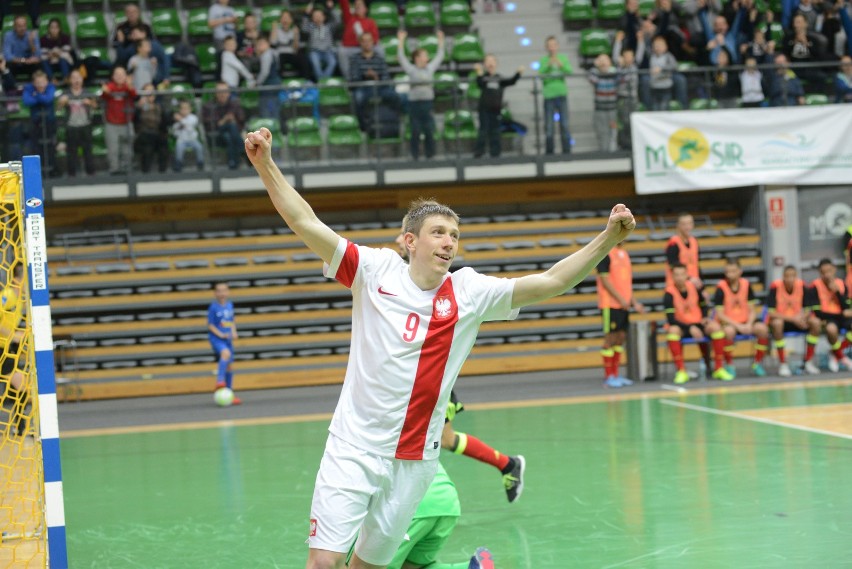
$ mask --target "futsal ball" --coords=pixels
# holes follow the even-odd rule
[[[214,394],[214,399],[217,405],[224,407],[231,405],[234,399],[234,393],[229,387],[223,387],[216,390]]]

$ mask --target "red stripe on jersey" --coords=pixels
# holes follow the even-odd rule
[[[346,249],[338,269],[335,275],[336,280],[348,288],[351,288],[358,267],[359,259],[359,254],[357,246],[354,243],[347,241]]]
[[[421,351],[413,387],[395,456],[399,459],[410,460],[422,460],[429,424],[437,403],[458,317],[458,311],[451,278],[447,278],[437,292],[433,301],[433,312]]]

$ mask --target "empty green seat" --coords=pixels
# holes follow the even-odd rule
[[[400,26],[400,22],[396,3],[385,1],[376,1],[371,3],[369,12],[369,16],[375,21],[379,30],[397,30]]]
[[[621,18],[625,11],[624,2],[623,0],[597,0],[597,16],[599,20],[617,20]]]
[[[360,155],[360,150],[364,139],[364,135],[355,116],[351,115],[335,115],[329,120],[327,141],[328,141],[330,157],[339,159],[346,158],[358,158]]]
[[[209,44],[200,44],[195,47],[196,54],[198,58],[199,66],[200,70],[204,73],[213,73],[216,71],[217,63],[217,55],[215,47]]]
[[[639,0],[639,14],[644,17],[647,17],[655,8],[656,4],[655,0]]]
[[[404,21],[407,30],[411,31],[418,28],[427,28],[434,29],[437,25],[434,9],[431,1],[417,0],[406,3],[406,9]]]
[[[484,58],[484,51],[479,38],[474,34],[466,33],[455,36],[451,55],[451,59],[457,63],[472,63],[481,62]]]
[[[467,3],[462,0],[447,0],[441,4],[440,15],[441,27],[446,33],[448,29],[457,29],[460,31],[466,31],[472,24],[472,17]]]
[[[389,65],[399,65],[399,60],[397,52],[397,47],[399,43],[398,38],[394,35],[380,38],[380,44],[384,50],[386,63]]]
[[[176,9],[166,8],[151,11],[151,25],[154,35],[161,40],[168,38],[181,38],[183,34],[183,28]]]
[[[266,128],[271,132],[273,148],[283,149],[284,143],[284,139],[279,127],[278,121],[271,118],[252,118],[246,124],[246,129],[249,131],[256,131],[262,128]]]
[[[580,27],[588,25],[594,19],[594,10],[591,0],[565,0],[563,6],[562,15],[563,21],[567,27]]]
[[[319,160],[323,143],[319,128],[318,122],[313,117],[298,117],[287,120],[287,142],[290,156],[295,160],[299,161],[312,160]]]
[[[320,80],[319,87],[319,103],[321,111],[325,114],[332,109],[340,107],[348,109],[350,105],[351,97],[348,89],[344,81],[339,78],[332,77]]]
[[[609,35],[605,30],[592,28],[581,31],[580,46],[580,53],[583,58],[594,58],[601,54],[611,54],[612,49]]]
[[[108,34],[103,12],[92,12],[85,12],[77,14],[77,20],[75,34],[79,46],[85,46],[94,45],[98,43],[106,45]]]
[[[189,9],[187,21],[187,32],[190,37],[206,36],[212,39],[212,32],[208,25],[208,9],[204,8],[197,8],[190,10]]]
[[[815,94],[809,94],[805,96],[805,105],[825,105],[829,104],[829,98],[824,94],[813,93]]]
[[[264,6],[261,10],[260,26],[262,31],[265,33],[269,33],[272,27],[272,24],[279,21],[280,15],[283,10],[281,6],[272,5],[270,6]]]
[[[718,109],[718,101],[712,98],[708,99],[700,98],[702,99],[694,99],[690,101],[689,106],[689,110],[701,110]]]

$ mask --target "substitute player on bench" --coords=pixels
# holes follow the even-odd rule
[[[783,277],[772,282],[767,300],[769,323],[779,362],[779,375],[783,377],[791,377],[792,371],[786,359],[785,333],[806,333],[806,350],[803,362],[805,371],[811,374],[819,374],[819,368],[814,364],[813,359],[820,330],[819,319],[809,317],[810,289],[799,276],[796,268],[790,264],[783,269]]]
[[[847,370],[852,371],[852,360],[843,354],[843,343],[840,337],[840,331],[845,328],[849,332],[852,321],[852,303],[842,280],[836,276],[836,268],[830,259],[825,258],[820,260],[818,268],[820,276],[811,283],[814,291],[812,311],[815,317],[819,322],[820,329],[825,332],[827,339],[832,351],[829,357],[828,365],[831,372],[838,372],[841,365]]]

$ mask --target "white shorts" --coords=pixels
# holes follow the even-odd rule
[[[309,548],[347,553],[358,536],[355,553],[362,560],[375,565],[386,565],[390,563],[403,540],[419,503],[425,494],[435,475],[438,465],[438,460],[414,461],[383,458],[358,448],[330,433],[316,480],[311,509]]]

